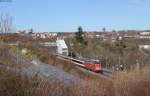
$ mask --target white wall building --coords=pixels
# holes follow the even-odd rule
[[[56,42],[57,48],[57,52],[58,54],[67,55],[69,54],[67,45],[66,44],[64,40],[62,39],[57,39]]]
[[[150,49],[150,45],[139,45],[139,48],[142,49]]]
[[[141,32],[140,35],[140,39],[150,39],[150,32]]]

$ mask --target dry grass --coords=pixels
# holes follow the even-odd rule
[[[1,68],[0,69],[0,77],[1,75],[0,80],[0,96],[33,96],[34,92],[34,88],[35,89],[37,85],[36,82],[37,84],[37,79],[33,78],[30,78],[26,76],[22,76],[14,72]]]
[[[147,68],[145,68],[141,70],[136,70],[124,73],[119,73],[117,74],[115,79],[114,81],[114,85],[116,96],[150,96],[150,91],[149,93],[150,87],[150,71],[148,66]]]
[[[120,72],[115,74],[115,78],[111,79],[113,80],[101,78],[87,78],[83,80],[87,80],[87,85],[82,87],[78,85],[73,85],[75,84],[68,86],[64,85],[56,80],[54,83],[49,83],[46,81],[40,81],[37,76],[37,78],[34,78],[17,74],[15,72],[11,72],[4,69],[0,68],[0,96],[150,96],[150,91],[149,93],[150,87],[150,67],[147,67],[140,70],[135,70],[137,69],[127,72]],[[71,63],[56,59],[56,58],[51,55],[51,51],[48,50],[36,45],[32,46],[31,47],[32,43],[28,43],[25,47],[32,50],[34,55],[34,53],[44,61],[54,65],[65,70],[69,72],[70,71],[75,68],[72,68]],[[0,58],[2,62],[5,58],[5,62],[2,63],[13,63],[8,59],[3,57],[4,58]],[[4,51],[5,50],[0,51],[3,53]],[[82,77],[78,76],[83,79],[83,75]],[[5,56],[5,54],[2,55]],[[115,55],[112,56],[115,57]],[[81,74],[82,73],[78,74],[81,75]],[[56,78],[51,78],[54,79]]]
[[[64,85],[56,80],[52,83],[49,83],[45,80],[41,80],[34,76],[33,77],[29,77],[24,75],[20,75],[17,73],[7,70],[0,68],[1,71],[0,72],[1,77],[0,78],[0,95],[3,96],[110,96],[109,94],[111,90],[110,89],[108,94],[107,92],[110,87],[106,85],[112,84],[104,81],[106,80],[100,81],[104,83],[102,83],[94,81],[89,82],[87,85],[82,86],[75,84],[68,85]],[[56,78],[52,78],[53,80]]]
[[[124,73],[119,73],[117,74],[115,79],[113,80],[109,80],[101,78],[88,81],[87,85],[86,85],[82,87],[78,85],[75,85],[73,84],[69,86],[64,85],[63,86],[61,82],[57,82],[57,80],[53,83],[49,83],[46,81],[40,81],[36,78],[30,78],[26,76],[21,76],[11,72],[7,71],[5,71],[1,69],[0,74],[1,75],[0,82],[0,95],[3,96],[150,96],[150,91],[149,93],[150,87],[150,83],[149,79],[150,74],[148,68],[141,71],[138,71],[136,70],[132,72]]]
[[[90,79],[86,80],[87,82],[88,83],[84,86],[75,85],[73,84],[69,86],[64,85],[56,80],[54,83],[49,83],[46,81],[39,81],[39,79],[26,76],[24,76],[14,73],[16,72],[11,72],[1,68],[0,71],[0,95],[3,96],[150,96],[150,91],[149,93],[150,87],[150,72],[149,67],[146,67],[146,68],[139,70],[133,70],[129,72],[120,72],[115,74],[115,78],[111,80],[110,79],[98,78]],[[56,78],[51,78],[54,79]]]
[[[36,94],[40,94],[37,96],[114,96],[113,93],[114,95],[112,88],[111,88],[108,86],[107,85],[113,84],[109,82],[109,84],[107,81],[103,81],[103,83],[92,81],[90,82],[86,85],[84,86],[74,85],[74,84],[70,86],[65,86],[61,84],[59,83],[61,82],[56,82],[52,84],[48,84],[45,82],[41,83],[38,89],[39,89],[38,93]]]

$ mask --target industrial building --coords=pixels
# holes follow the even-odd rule
[[[60,54],[68,56],[69,52],[68,53],[68,48],[64,40],[62,39],[57,39],[56,41],[57,49],[57,53]]]

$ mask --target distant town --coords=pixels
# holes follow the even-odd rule
[[[91,32],[93,31],[87,32],[89,31],[85,31],[84,34],[87,38],[98,38],[102,41],[116,42],[114,41],[117,40],[118,36],[120,36],[124,38],[125,39],[135,39],[149,41],[150,39],[150,30],[130,30],[114,31],[116,30],[110,31],[106,31],[105,27],[104,29],[103,27],[102,31],[97,32],[95,31]],[[30,37],[34,39],[40,38],[41,39],[55,39],[59,36],[61,36],[63,38],[73,38],[75,37],[75,33],[77,32],[34,32],[33,29],[28,29],[30,30],[17,31],[16,33],[22,36]],[[150,46],[149,42],[144,42],[142,43],[138,42],[140,43],[139,47],[142,48],[150,48]]]

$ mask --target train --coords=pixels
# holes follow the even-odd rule
[[[74,63],[75,65],[88,70],[95,72],[101,72],[102,73],[103,72],[102,68],[103,66],[100,60],[90,59],[85,58],[87,59],[84,58],[76,58],[68,56],[67,56],[60,54],[56,54],[56,55],[61,57],[67,60],[68,60],[72,61],[73,65]]]
[[[87,60],[81,60],[73,59],[72,61],[77,63],[74,63],[78,66],[91,71],[96,72],[101,72],[102,73],[103,72],[102,67],[102,63],[101,65],[100,60],[89,60],[91,59]]]

